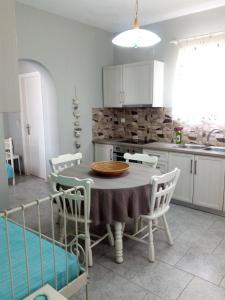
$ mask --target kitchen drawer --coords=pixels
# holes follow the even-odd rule
[[[168,152],[164,151],[156,150],[143,149],[143,153],[146,154],[153,156],[157,156],[160,163],[161,162],[168,162]]]

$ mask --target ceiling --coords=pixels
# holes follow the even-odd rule
[[[43,10],[88,24],[105,30],[111,32],[118,32],[130,28],[132,25],[135,6],[135,0],[17,0],[17,1]],[[139,21],[142,26],[152,23],[177,17],[210,9],[225,5],[225,0],[139,0]]]

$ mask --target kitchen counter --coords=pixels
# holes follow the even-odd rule
[[[175,152],[191,154],[198,155],[215,157],[220,158],[225,158],[225,152],[213,151],[209,151],[202,149],[197,149],[181,148],[180,149],[178,145],[171,143],[155,142],[142,145],[123,142],[123,139],[95,139],[92,141],[93,143],[102,144],[119,145],[136,147],[137,148],[147,149],[154,150],[158,150],[171,152]]]

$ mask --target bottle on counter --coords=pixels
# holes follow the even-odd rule
[[[174,130],[175,130],[176,138],[176,144],[181,144],[182,142],[182,132],[183,128],[181,127],[175,127]]]

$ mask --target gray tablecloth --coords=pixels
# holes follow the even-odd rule
[[[114,221],[125,222],[130,218],[135,218],[142,214],[147,214],[149,211],[149,206],[148,202],[151,195],[151,187],[149,183],[152,176],[160,174],[160,171],[145,165],[130,163],[129,171],[118,177],[101,177],[90,171],[90,166],[82,164],[65,170],[59,174],[67,176],[76,177],[81,179],[90,178],[94,180],[91,190],[91,218],[94,225],[106,224],[110,224]]]

